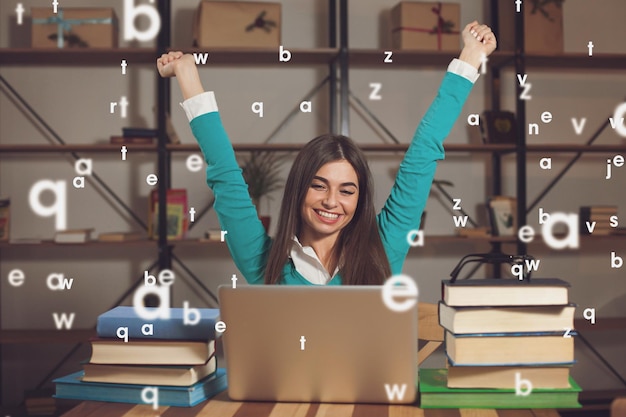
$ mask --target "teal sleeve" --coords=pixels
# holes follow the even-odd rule
[[[444,159],[443,141],[448,135],[459,115],[473,85],[470,81],[458,75],[447,72],[443,79],[437,95],[417,128],[412,140],[401,164],[394,184],[387,200],[378,216],[379,231],[390,263],[392,274],[401,274],[402,267],[410,246],[407,240],[408,233],[419,228],[421,216],[424,210],[433,180],[438,160]]]
[[[206,179],[208,186],[212,189],[215,199],[214,206],[221,228],[227,232],[225,239],[235,264],[249,284],[262,284],[271,241],[258,217],[257,211],[249,195],[247,185],[243,178],[241,169],[237,163],[234,151],[217,112],[211,112],[196,117],[190,122],[191,130],[200,146],[207,164]]]

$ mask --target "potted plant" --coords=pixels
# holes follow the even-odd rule
[[[249,156],[241,165],[243,178],[247,182],[249,194],[254,204],[257,208],[257,212],[267,232],[269,229],[270,215],[261,216],[260,204],[262,197],[266,196],[271,199],[270,193],[281,188],[283,184],[280,175],[280,170],[284,161],[284,157],[274,152],[262,151],[252,151]]]

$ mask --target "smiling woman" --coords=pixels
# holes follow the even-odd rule
[[[193,56],[175,52],[162,55],[156,62],[161,77],[176,76],[185,100],[183,104],[193,133],[203,152],[207,165],[207,183],[215,195],[215,210],[223,230],[228,230],[227,242],[235,264],[250,284],[309,284],[354,285],[381,284],[392,274],[400,274],[409,246],[406,235],[419,228],[420,219],[426,203],[438,161],[444,158],[443,142],[457,118],[478,74],[477,70],[481,63],[496,47],[495,37],[488,26],[472,22],[463,29],[464,48],[458,58],[450,63],[437,95],[418,127],[402,162],[390,195],[380,213],[376,215],[373,202],[373,182],[365,156],[351,139],[338,135],[321,135],[306,144],[296,158],[287,179],[275,239],[270,238],[261,224],[236,160],[232,146],[222,125],[213,92],[204,92]]]
[[[342,135],[322,135],[306,144],[296,158],[288,177],[282,202],[278,230],[268,262],[264,279],[266,283],[280,283],[284,266],[291,259],[296,271],[305,273],[308,281],[317,284],[337,283],[350,284],[381,284],[390,274],[389,262],[378,230],[373,201],[373,183],[366,158],[353,141]]]

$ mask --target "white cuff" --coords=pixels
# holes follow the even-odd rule
[[[196,117],[206,113],[214,112],[218,112],[218,109],[214,93],[215,92],[209,91],[194,96],[186,100],[182,103],[179,103],[184,110],[189,121],[190,121]]]
[[[469,80],[470,82],[475,83],[479,76],[478,70],[473,66],[461,60],[454,58],[451,62],[448,67],[448,71],[463,77]]]

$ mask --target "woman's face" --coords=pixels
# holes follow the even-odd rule
[[[315,239],[327,237],[334,235],[336,237],[341,230],[351,221],[356,210],[359,196],[358,179],[356,172],[350,163],[345,160],[340,160],[326,163],[318,170],[309,186],[302,208],[302,227],[300,239]]]

